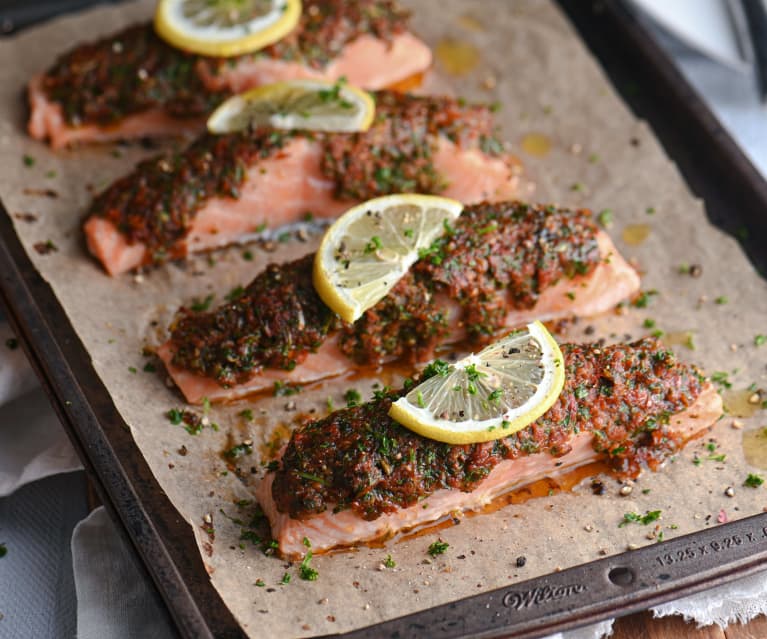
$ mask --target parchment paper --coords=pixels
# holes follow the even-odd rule
[[[344,389],[354,387],[368,398],[372,381],[336,382],[311,392],[212,409],[210,419],[221,427],[192,437],[165,417],[167,409],[183,405],[179,393],[165,385],[161,373],[144,373],[143,345],[162,339],[162,329],[181,302],[215,292],[217,303],[227,291],[258,273],[269,260],[288,260],[316,247],[316,239],[278,244],[273,254],[254,247],[254,261],[243,260],[241,248],[215,253],[213,266],[202,256],[184,268],[171,265],[138,277],[109,278],[86,253],[78,225],[91,197],[87,186],[102,188],[149,152],[141,147],[84,149],[55,153],[24,136],[26,109],[21,93],[30,76],[49,67],[57,53],[82,40],[97,37],[151,13],[151,1],[61,19],[0,44],[0,193],[11,214],[32,213],[37,221],[15,220],[16,228],[35,265],[54,288],[140,448],[165,491],[195,531],[213,583],[244,628],[254,636],[302,636],[348,630],[439,604],[655,541],[645,538],[652,526],[617,526],[626,512],[662,509],[662,532],[666,538],[716,524],[722,509],[730,520],[761,511],[767,502],[767,489],[741,486],[748,472],[759,472],[746,464],[741,448],[742,431],[732,428],[733,418],[724,418],[711,434],[726,462],[707,461],[709,436],[692,443],[659,473],[645,473],[628,497],[618,496],[619,483],[605,478],[606,494],[595,496],[587,481],[573,491],[510,506],[485,516],[470,517],[438,533],[450,546],[446,553],[430,561],[425,550],[437,537],[435,532],[384,548],[371,548],[314,558],[318,581],[300,581],[295,567],[239,541],[240,528],[219,512],[245,518],[232,501],[251,498],[247,484],[259,476],[261,447],[303,410],[325,415],[328,396],[340,407]],[[648,331],[639,326],[649,316],[665,331],[693,331],[696,350],[675,346],[681,356],[711,371],[728,371],[735,389],[765,385],[765,347],[754,346],[754,335],[767,332],[767,288],[731,238],[714,229],[645,124],[636,120],[619,100],[594,61],[555,7],[541,0],[515,1],[426,0],[413,3],[415,30],[433,46],[448,38],[473,45],[480,53],[479,65],[464,77],[447,76],[439,61],[428,86],[446,87],[469,98],[501,101],[499,120],[537,185],[536,199],[613,211],[612,233],[621,251],[644,271],[644,289],[658,289],[648,308],[577,323],[569,328],[570,338],[586,340],[585,328],[595,326],[594,338],[634,338]],[[243,463],[246,482],[227,469],[220,451],[251,436],[256,450]],[[521,141],[530,133],[547,135],[553,147],[545,158],[526,154]],[[627,246],[620,238],[628,224],[651,224],[650,237],[639,246]],[[680,262],[703,265],[700,279],[677,273]],[[767,425],[762,411],[741,421],[746,431]],[[211,514],[216,538],[212,543],[201,528],[205,514]],[[51,240],[58,250],[42,255],[32,245]],[[256,419],[248,425],[236,414],[251,405]],[[24,189],[54,189],[58,198],[46,197]],[[380,563],[390,552],[397,566],[385,569]],[[290,585],[277,585],[286,571],[293,575]],[[21,160],[25,154],[35,160],[31,168]],[[519,556],[528,558],[524,567],[515,566]],[[734,487],[734,498],[723,495],[728,486]],[[714,304],[718,296],[726,296],[727,304]]]

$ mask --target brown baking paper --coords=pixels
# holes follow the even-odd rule
[[[240,535],[242,528],[221,514],[248,519],[232,502],[252,498],[248,488],[261,476],[261,457],[267,443],[301,412],[327,413],[327,397],[341,407],[344,389],[355,387],[367,398],[373,381],[337,381],[300,394],[213,408],[209,418],[220,426],[193,437],[165,417],[167,409],[183,406],[179,393],[165,385],[163,374],[144,372],[143,345],[158,343],[175,309],[192,298],[214,293],[217,304],[232,287],[248,282],[269,260],[285,260],[314,249],[318,240],[281,242],[272,253],[253,247],[254,261],[246,261],[238,248],[191,260],[187,266],[169,265],[140,276],[108,277],[87,254],[79,224],[92,195],[150,152],[138,146],[83,149],[55,153],[25,136],[24,83],[51,64],[56,54],[78,42],[103,35],[151,14],[151,1],[84,13],[49,23],[0,44],[0,193],[31,259],[58,296],[142,452],[169,498],[186,518],[198,540],[213,583],[245,630],[256,637],[304,636],[350,630],[638,546],[657,542],[646,537],[654,526],[618,526],[626,512],[662,511],[661,530],[666,539],[761,511],[767,502],[767,488],[744,488],[746,474],[760,471],[743,461],[742,433],[767,425],[764,411],[739,421],[746,431],[734,429],[732,416],[722,419],[708,436],[692,443],[659,473],[644,473],[629,496],[620,497],[618,482],[605,477],[606,495],[595,496],[587,480],[574,490],[509,506],[483,516],[468,517],[437,534],[450,545],[446,553],[431,560],[425,551],[438,535],[431,533],[382,548],[366,548],[314,558],[318,581],[301,581],[296,566],[263,554]],[[621,339],[648,333],[640,323],[649,316],[666,332],[692,331],[695,350],[677,344],[678,355],[710,371],[728,371],[734,389],[765,386],[765,347],[754,346],[754,335],[767,332],[767,289],[734,240],[707,223],[702,203],[694,198],[648,128],[630,114],[560,12],[546,1],[414,1],[414,28],[440,55],[427,85],[478,100],[500,101],[499,122],[537,186],[536,200],[612,210],[611,232],[624,256],[634,259],[643,273],[643,288],[659,290],[648,307],[571,325],[570,337],[582,340],[593,325],[595,338]],[[244,480],[228,470],[220,451],[251,437],[256,450],[241,463]],[[634,224],[649,224],[649,237],[637,246],[626,245],[621,234]],[[543,158],[526,152],[542,146],[529,135],[542,135],[552,148]],[[678,272],[680,262],[703,265],[698,279]],[[725,462],[709,461],[708,439],[713,437]],[[212,514],[214,542],[201,529],[205,514]],[[32,245],[50,240],[58,250],[41,255]],[[249,424],[236,414],[250,406],[256,418]],[[446,74],[444,62],[459,72],[475,67],[460,76]],[[397,564],[393,569],[381,565],[388,553]],[[293,577],[289,585],[278,585],[286,571]],[[40,189],[54,189],[56,198],[40,195]],[[36,221],[26,221],[16,214],[34,214]],[[24,154],[34,159],[34,166],[25,165]],[[718,296],[726,296],[727,304],[713,303]],[[723,494],[731,485],[735,497]]]

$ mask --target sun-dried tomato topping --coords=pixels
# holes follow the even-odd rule
[[[702,379],[695,368],[680,362],[651,337],[631,344],[610,346],[565,344],[562,348],[566,367],[565,387],[553,407],[533,424],[506,438],[480,444],[451,445],[424,438],[403,427],[388,416],[389,405],[406,391],[383,393],[369,403],[335,412],[324,419],[307,423],[293,433],[274,478],[272,494],[279,511],[299,520],[324,512],[350,509],[366,520],[416,504],[441,488],[470,492],[503,460],[543,453],[559,457],[569,453],[572,436],[586,431],[594,434],[594,446],[621,476],[637,474],[642,466],[658,464],[678,449],[682,441],[669,425],[670,417],[691,405],[701,392]]]
[[[49,99],[61,105],[66,122],[75,126],[83,124],[110,125],[127,116],[158,108],[174,118],[203,117],[232,93],[227,89],[210,90],[219,83],[205,81],[212,76],[222,76],[236,69],[239,62],[249,63],[253,58],[266,57],[291,61],[320,69],[339,55],[347,44],[363,34],[370,34],[387,42],[406,29],[409,13],[392,0],[304,0],[302,16],[296,28],[283,40],[258,52],[233,58],[212,58],[188,53],[172,47],[158,36],[150,22],[134,25],[97,41],[79,45],[61,56],[43,78],[42,87]]]
[[[487,342],[505,323],[506,314],[515,309],[531,308],[545,289],[566,278],[589,274],[602,259],[596,241],[597,230],[587,210],[570,210],[511,203],[469,205],[445,235],[436,241],[382,301],[372,307],[355,324],[328,323],[328,317],[335,317],[312,289],[311,267],[305,266],[313,256],[288,264],[268,267],[273,279],[279,274],[280,299],[263,285],[273,280],[260,276],[247,289],[240,308],[228,304],[211,313],[187,314],[171,333],[175,364],[225,384],[244,381],[265,367],[274,366],[274,350],[281,350],[286,354],[277,367],[295,366],[331,332],[339,331],[339,349],[357,363],[375,365],[394,359],[425,360],[440,341],[447,340],[459,321],[473,343]],[[248,359],[242,360],[217,344],[230,338],[223,328],[212,333],[208,327],[220,324],[235,332],[236,339],[249,339]],[[270,318],[268,348],[260,353],[263,315],[245,312],[255,304]],[[301,341],[290,329],[298,318],[282,311],[283,307],[299,309],[304,332],[314,337]],[[448,322],[451,305],[459,311],[458,321]]]

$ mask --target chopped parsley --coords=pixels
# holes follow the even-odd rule
[[[225,297],[228,302],[232,302],[243,295],[245,291],[242,286],[235,286]]]
[[[392,568],[396,567],[396,563],[393,559],[391,555],[392,554],[388,554],[384,560],[383,562],[384,566],[388,568]]]
[[[311,544],[307,537],[303,537],[303,543],[308,549],[299,567],[299,575],[301,579],[309,581],[316,581],[319,575],[318,571],[312,567],[310,565],[313,555],[311,548]]]
[[[181,424],[183,417],[182,411],[176,408],[172,408],[165,414],[172,425],[177,425]]]
[[[143,366],[143,371],[149,373],[153,373],[157,371],[157,369],[154,363],[152,362],[148,362]]]
[[[761,334],[757,334],[754,338],[754,345],[758,347],[764,345],[767,341],[767,335]]]
[[[478,381],[481,377],[485,377],[487,374],[476,369],[476,364],[470,364],[464,368],[466,374],[469,381],[473,382]]]
[[[22,159],[23,159],[23,164],[27,167],[32,167],[34,166],[36,162],[35,158],[29,155],[25,154]]]
[[[251,421],[255,418],[254,417],[252,409],[244,409],[238,413],[238,415],[247,421]]]
[[[648,329],[655,328],[656,324],[655,320],[651,318],[646,318],[643,323],[643,326]]]
[[[724,371],[716,371],[710,375],[711,381],[716,384],[725,389],[731,389],[732,385],[728,378],[728,373]]]
[[[349,389],[345,392],[344,396],[348,409],[359,405],[361,401],[362,397],[360,393],[355,389]]]
[[[372,236],[370,240],[367,243],[364,250],[365,254],[373,253],[378,250],[382,248],[383,246],[382,240],[377,236]]]
[[[194,299],[190,307],[192,311],[197,312],[203,312],[208,310],[214,298],[213,294],[211,294],[202,299]]]
[[[430,545],[427,551],[430,556],[435,557],[439,555],[444,554],[449,547],[449,543],[443,541],[440,539]]]
[[[253,451],[252,444],[246,443],[242,443],[232,447],[224,452],[224,456],[230,459],[236,459],[245,455],[250,455]]]
[[[285,572],[280,582],[278,583],[281,585],[286,585],[290,583],[291,579],[291,577],[289,573]]]
[[[274,396],[290,396],[298,394],[302,391],[302,387],[299,385],[290,384],[289,382],[284,382],[277,379],[274,383],[274,390],[273,392]]]
[[[725,296],[719,296],[714,300],[717,305],[724,305],[728,303],[728,298]]]
[[[613,222],[613,212],[609,209],[604,209],[597,215],[597,220],[600,226],[607,228],[611,226]]]
[[[749,473],[746,479],[744,480],[743,485],[753,488],[757,488],[764,483],[764,479],[760,476],[756,474]]]
[[[445,378],[450,372],[450,365],[445,361],[440,359],[436,359],[425,368],[421,378],[426,379],[438,375]]]
[[[643,515],[633,512],[625,513],[623,519],[618,526],[623,527],[631,523],[636,523],[644,525],[647,525],[660,519],[662,511],[660,510],[655,510],[653,511],[648,511]]]
[[[646,308],[649,304],[653,296],[658,295],[658,291],[654,289],[651,289],[646,291],[642,291],[640,294],[632,303],[636,308]]]

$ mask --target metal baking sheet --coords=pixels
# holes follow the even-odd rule
[[[113,507],[154,578],[183,636],[244,636],[209,581],[187,525],[163,495],[91,365],[88,356],[48,285],[39,277],[16,238],[6,212],[0,219],[0,264],[3,268],[2,294],[10,315],[87,464],[98,480],[105,500]],[[443,636],[533,636],[636,609],[752,571],[764,560],[767,520],[761,515],[674,540],[504,588],[350,634],[354,636],[423,636],[424,629]],[[732,229],[749,228],[751,238],[764,237],[765,184],[635,22],[616,5],[605,5],[595,13],[578,3],[563,2],[563,7],[600,60],[604,61],[616,87],[628,89],[623,97],[654,126],[669,153],[680,165],[693,189],[706,199],[711,219]],[[756,264],[765,264],[765,254],[754,243],[745,245]]]

